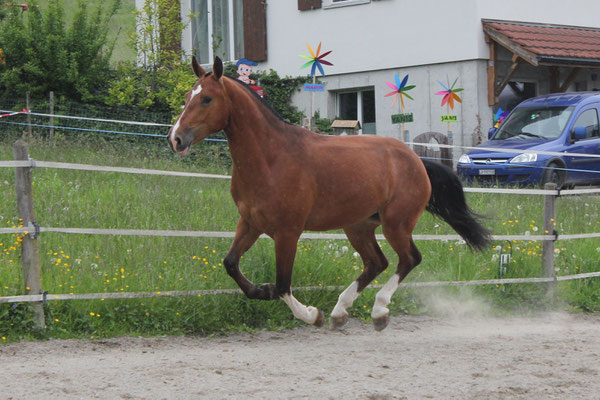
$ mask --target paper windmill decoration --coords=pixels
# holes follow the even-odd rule
[[[497,112],[495,113],[493,117],[494,127],[497,128],[501,125],[504,120],[509,113],[510,112],[502,110],[502,108],[499,108]]]
[[[463,88],[454,88],[458,79],[458,76],[452,85],[453,86],[448,87],[441,82],[437,81],[442,85],[442,87],[446,90],[435,93],[437,95],[442,95],[444,96],[442,100],[441,106],[448,104],[451,110],[454,108],[454,100],[459,101],[457,102],[462,103],[461,99],[456,93],[460,92],[464,90]]]
[[[301,67],[301,69],[312,65],[311,72],[311,77],[314,77],[317,69],[318,69],[323,77],[325,74],[322,65],[333,66],[333,64],[323,59],[333,51],[328,51],[320,55],[321,47],[321,43],[319,43],[316,53],[313,50],[309,44],[307,43],[308,48],[311,56],[304,55],[300,55],[300,57],[310,60]]]
[[[401,82],[398,74],[395,74],[395,84],[388,82],[385,83],[394,91],[385,95],[384,97],[388,97],[394,95],[396,95],[392,104],[393,107],[396,102],[400,97],[402,108],[404,108],[404,102],[403,97],[405,96],[414,101],[414,99],[409,95],[406,92],[416,87],[416,85],[412,85],[406,86],[408,79],[408,73]]]

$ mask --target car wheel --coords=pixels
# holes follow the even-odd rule
[[[546,183],[555,183],[558,189],[562,188],[564,184],[565,179],[565,175],[564,171],[560,170],[561,166],[556,163],[553,163],[548,165],[543,175],[540,185],[543,189]]]

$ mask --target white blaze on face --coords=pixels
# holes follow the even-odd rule
[[[173,144],[176,133],[179,128],[180,124],[180,121],[187,109],[187,105],[192,101],[195,96],[199,94],[202,90],[202,87],[199,83],[198,86],[192,90],[191,95],[189,100],[186,104],[182,112],[178,118],[176,122],[171,131],[171,135],[169,139]]]

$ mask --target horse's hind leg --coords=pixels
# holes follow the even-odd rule
[[[389,310],[387,306],[390,302],[392,296],[397,289],[401,281],[407,276],[410,271],[420,263],[422,256],[413,241],[410,232],[397,235],[393,232],[387,231],[384,226],[384,234],[398,255],[399,259],[398,268],[396,272],[376,295],[376,299],[371,314],[374,326],[377,331],[383,330],[389,324]]]
[[[331,314],[331,328],[336,329],[342,327],[347,321],[348,314],[346,309],[351,306],[363,289],[379,274],[388,266],[388,262],[380,248],[375,238],[375,229],[379,224],[368,220],[360,224],[345,228],[344,230],[350,242],[360,255],[364,264],[364,268],[362,274],[345,290],[340,295],[337,303]]]

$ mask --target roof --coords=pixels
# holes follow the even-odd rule
[[[549,24],[482,19],[483,30],[494,40],[534,65],[575,65],[600,66],[600,28],[571,26]]]

